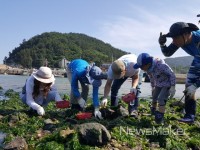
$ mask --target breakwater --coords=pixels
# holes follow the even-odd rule
[[[29,75],[36,71],[36,69],[29,69],[17,68],[4,65],[0,65],[0,74],[13,75]],[[64,77],[66,72],[65,69],[59,69],[61,68],[57,69],[59,68],[55,68],[53,69],[52,70],[53,74],[58,77]]]
[[[33,72],[37,70],[34,69],[29,69],[15,68],[4,65],[0,65],[0,74],[16,75],[29,75]],[[66,76],[66,72],[65,69],[55,68],[53,69],[52,70],[53,74],[57,77],[64,77]],[[179,83],[184,84],[186,79],[186,74],[176,74],[176,83]]]

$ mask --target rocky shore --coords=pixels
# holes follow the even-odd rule
[[[96,149],[111,150],[116,149],[114,150],[151,149],[200,149],[199,133],[200,129],[200,108],[197,104],[197,114],[195,124],[187,124],[179,123],[178,119],[183,116],[183,108],[184,104],[176,99],[172,99],[167,102],[167,108],[165,116],[165,120],[163,124],[156,124],[150,112],[150,103],[145,99],[141,99],[137,118],[129,116],[127,109],[127,105],[120,100],[119,107],[109,107],[101,109],[104,119],[100,120],[92,116],[92,118],[84,120],[78,120],[75,115],[79,112],[69,109],[57,109],[53,102],[45,109],[46,113],[43,117],[37,115],[37,113],[30,111],[30,109],[21,102],[17,93],[12,90],[5,91],[5,95],[11,99],[0,101],[0,131],[7,135],[6,136],[0,146],[2,149],[41,150],[45,149],[52,150],[62,150],[66,149],[83,150]],[[89,99],[86,111],[93,113],[93,108],[90,101]],[[63,99],[69,99],[69,95],[64,95]]]

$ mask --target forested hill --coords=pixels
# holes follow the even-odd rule
[[[94,62],[98,65],[101,65],[103,63],[109,63],[113,60],[127,53],[119,49],[114,48],[109,44],[105,43],[102,41],[92,37],[83,34],[73,33],[47,32],[33,37],[27,41],[23,40],[19,47],[16,47],[13,51],[9,53],[9,57],[5,57],[4,62],[9,65],[20,65],[27,68],[34,67],[38,68],[43,65],[47,58],[49,67],[58,67],[58,63],[65,57],[69,61],[73,59],[80,58],[84,59],[90,62]]]

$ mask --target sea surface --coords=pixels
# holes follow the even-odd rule
[[[5,90],[12,89],[18,92],[20,92],[22,89],[28,76],[12,75],[0,75],[0,86]],[[67,78],[57,77],[56,78],[55,84],[58,90],[61,95],[70,93],[70,84]],[[146,82],[143,82],[141,86],[141,97],[144,98],[150,98],[151,96],[151,88],[150,83]],[[121,87],[119,91],[119,97],[120,97],[125,94],[129,93],[131,85],[131,79],[127,79]],[[183,84],[177,84],[176,87],[176,91],[175,98],[180,98],[183,96],[183,92],[185,85]],[[99,96],[102,96],[104,91],[104,87],[106,82],[106,80],[102,80],[102,84],[99,91]],[[198,89],[196,93],[197,98],[200,98],[200,89]],[[90,91],[89,96],[91,97],[92,86],[90,86]]]

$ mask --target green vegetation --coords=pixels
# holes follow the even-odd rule
[[[93,38],[83,34],[73,33],[65,33],[52,32],[48,33],[44,33],[33,37],[27,41],[23,40],[19,47],[15,48],[12,52],[9,52],[9,57],[4,57],[4,63],[11,65],[20,65],[27,68],[35,67],[37,68],[43,65],[46,59],[48,60],[48,65],[51,67],[58,67],[59,62],[64,58],[70,61],[73,59],[80,58],[84,59],[90,62],[95,62],[98,66],[104,63],[109,63],[121,56],[127,53],[126,52],[115,48],[108,44],[95,38]]]
[[[174,105],[172,104],[178,100],[174,99],[169,100],[167,104],[167,111],[165,115],[165,123],[160,125],[156,124],[153,116],[150,116],[149,101],[145,99],[140,99],[139,114],[137,119],[130,117],[124,117],[120,116],[102,120],[99,120],[94,117],[87,120],[78,120],[74,117],[77,112],[70,109],[56,109],[54,103],[51,103],[46,109],[46,114],[42,117],[35,114],[31,114],[28,107],[21,102],[17,93],[12,90],[8,90],[5,95],[11,98],[8,100],[0,101],[0,131],[7,133],[7,136],[4,143],[5,144],[9,142],[18,136],[24,138],[28,144],[29,149],[39,150],[41,149],[54,150],[73,149],[77,150],[102,149],[116,148],[120,149],[125,148],[129,149],[133,148],[137,149],[200,149],[200,144],[199,140],[200,136],[200,122],[199,124],[200,116],[200,106],[197,107],[197,116],[194,124],[186,124],[180,123],[176,120],[183,116],[182,111],[183,106]],[[99,146],[84,145],[80,143],[79,134],[75,131],[70,134],[66,137],[62,136],[61,131],[67,129],[74,130],[74,123],[77,124],[85,123],[87,122],[98,122],[105,126],[111,134],[111,141],[107,145]],[[40,137],[39,134],[44,128],[46,119],[51,119],[55,124],[49,129],[51,133]],[[92,104],[91,106],[90,100],[86,111],[93,112]],[[120,102],[120,106],[127,107],[126,103]],[[64,98],[69,98],[66,94]],[[111,108],[114,110],[118,108]]]

